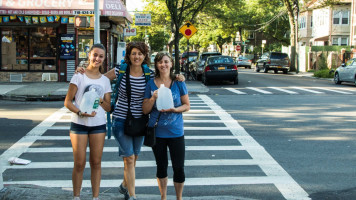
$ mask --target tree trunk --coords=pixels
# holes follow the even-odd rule
[[[179,54],[179,29],[178,24],[175,24],[176,27],[175,32],[174,42],[175,50],[175,73],[178,74],[180,73],[180,69]]]

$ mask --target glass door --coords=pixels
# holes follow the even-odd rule
[[[78,35],[78,46],[79,60],[78,58],[79,66],[87,67],[86,66],[88,65],[87,60],[88,62],[88,54],[91,46],[93,45],[94,41],[93,36]]]

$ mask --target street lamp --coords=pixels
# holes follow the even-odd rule
[[[99,0],[94,0],[94,44],[96,44],[100,43],[100,15],[99,4]]]
[[[298,35],[298,19],[299,9],[298,0],[294,0],[293,2],[294,12],[295,28],[295,62],[296,72],[298,75],[299,71],[299,63],[298,56],[299,52]]]

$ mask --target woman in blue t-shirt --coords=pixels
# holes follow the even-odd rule
[[[167,198],[167,187],[168,177],[167,173],[168,163],[167,146],[169,149],[174,174],[173,179],[176,192],[177,200],[181,200],[185,178],[184,167],[185,151],[184,132],[182,112],[188,111],[190,108],[189,98],[185,82],[174,81],[176,76],[173,73],[173,59],[168,53],[158,53],[154,59],[155,69],[155,78],[150,80],[147,84],[143,104],[143,112],[146,114],[150,113],[149,126],[153,127],[157,119],[160,111],[161,113],[156,130],[156,144],[152,149],[156,160],[157,168],[157,172],[156,174],[159,188],[161,195],[161,199],[164,200]],[[157,89],[163,83],[168,89],[171,85],[171,89],[174,103],[174,108],[157,111],[156,101],[158,96]]]

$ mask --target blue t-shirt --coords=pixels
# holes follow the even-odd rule
[[[183,117],[182,113],[162,112],[158,122],[158,125],[156,129],[156,137],[163,138],[172,138],[184,136]],[[185,82],[175,81],[174,82],[171,88],[174,103],[174,107],[178,107],[182,105],[181,96],[188,94]],[[153,78],[151,80],[147,82],[144,98],[151,98],[154,91],[159,88],[155,85]],[[153,127],[158,117],[159,113],[157,109],[156,103],[155,103],[150,114],[149,123],[149,127]]]

